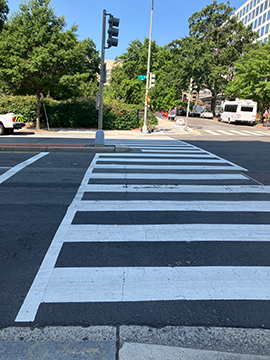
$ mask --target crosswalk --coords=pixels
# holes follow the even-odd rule
[[[270,186],[255,185],[245,174],[246,169],[200,148],[181,141],[154,141],[130,142],[131,153],[96,154],[82,181],[77,193],[56,233],[30,289],[16,317],[16,322],[34,322],[40,305],[48,303],[97,303],[194,300],[198,301],[217,300],[270,300],[270,266],[262,261],[257,261],[255,255],[260,245],[268,246],[270,239],[269,211]],[[92,244],[101,244],[100,252],[109,246],[110,254],[106,264],[99,265],[99,258],[91,258]],[[250,243],[250,257],[242,259],[236,251]],[[186,251],[186,245],[201,243],[202,248],[197,255]],[[122,246],[135,256],[127,259],[120,255]],[[211,257],[211,252],[204,255],[214,242],[216,253]],[[69,248],[74,257],[67,262],[65,252]]]
[[[231,130],[224,131],[226,130],[222,130],[214,129],[216,130],[205,129],[204,132],[211,135],[216,136],[226,135],[234,137],[235,136],[241,136],[245,137],[254,136],[260,137],[264,136],[268,137],[270,136],[270,132],[266,130],[267,131],[261,131],[253,130],[255,131],[244,130],[240,130],[240,131],[229,129]]]

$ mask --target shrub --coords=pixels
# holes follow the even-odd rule
[[[50,127],[57,127],[64,128],[68,127],[77,128],[98,128],[98,110],[96,110],[96,99],[92,98],[68,99],[70,100],[60,101],[50,98],[46,98],[44,101]],[[128,105],[119,100],[104,99],[103,124],[103,129],[108,130],[127,130],[140,127],[140,121],[137,117],[137,112],[140,106],[136,105]],[[36,96],[5,96],[0,98],[0,109],[1,113],[13,112],[17,114],[21,114],[26,122],[35,122],[36,118]],[[41,119],[44,124],[46,120],[42,101],[41,100]],[[152,125],[157,124],[157,120],[153,113],[152,116]]]

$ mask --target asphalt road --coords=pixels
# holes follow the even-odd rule
[[[267,231],[259,238],[260,229],[269,223],[269,205],[270,192],[228,191],[233,186],[244,186],[248,189],[270,185],[269,142],[255,139],[247,141],[205,141],[197,138],[180,143],[176,141],[157,141],[155,151],[147,148],[156,142],[139,141],[129,154],[94,158],[94,154],[49,153],[30,163],[0,183],[1,225],[0,258],[0,327],[23,325],[40,326],[59,325],[147,325],[156,327],[170,325],[264,328],[270,329],[269,311],[270,302],[263,297],[257,287],[265,287],[252,277],[257,270],[265,276],[270,264],[270,245]],[[200,275],[203,286],[206,277],[218,273],[222,274],[225,288],[230,288],[235,280],[240,293],[227,299],[214,288],[211,296],[202,295],[202,289],[192,285],[189,293],[182,296],[180,290],[173,292],[175,272],[180,267],[184,273],[194,272],[193,283]],[[183,224],[189,227],[199,223],[202,230],[206,224],[235,226],[226,240],[208,229],[193,238],[185,229],[181,234],[169,232],[176,226]],[[36,154],[13,153],[0,153],[0,176],[29,159],[33,159]],[[208,163],[199,158],[194,162],[189,162],[192,152],[186,151],[187,144],[194,146],[206,159],[209,155],[213,163]],[[239,226],[243,228],[248,225],[258,226],[259,230],[245,239],[240,240],[241,230],[235,235]],[[149,295],[146,301],[141,291],[139,279],[148,278]],[[155,292],[154,288],[161,281],[164,286],[163,302]],[[184,157],[175,159],[177,147],[172,150],[164,148],[165,144],[178,146]],[[83,285],[89,278],[93,279],[93,296]],[[39,303],[36,299],[36,295],[43,286],[45,295]],[[219,186],[217,191],[203,191],[204,186]],[[127,298],[119,302],[117,293]],[[37,312],[30,307],[37,301]],[[116,271],[124,268],[130,272],[125,273]],[[132,289],[125,295],[123,287]],[[186,186],[192,186],[186,192],[181,189]],[[250,283],[245,271],[250,271]],[[150,282],[157,275],[157,283]],[[179,208],[179,202],[183,203],[184,208]],[[73,207],[66,213],[71,202]],[[119,275],[122,280],[119,290]],[[77,193],[81,183],[81,193]],[[254,301],[254,291],[258,297]],[[89,174],[84,178],[87,168]],[[146,147],[142,153],[140,147]],[[125,227],[130,226],[127,233]],[[222,236],[226,238],[226,230]],[[160,147],[160,152],[154,152]]]

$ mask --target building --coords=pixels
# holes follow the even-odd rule
[[[257,40],[261,42],[267,41],[270,34],[270,0],[247,0],[241,7],[235,11],[234,15],[241,21],[242,21],[245,26],[252,25],[253,31],[257,32],[259,36]]]
[[[113,60],[105,60],[106,70],[106,80],[105,85],[109,85],[110,84],[111,72],[112,69],[115,65],[115,61]]]

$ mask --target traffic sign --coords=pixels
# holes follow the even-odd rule
[[[138,75],[138,79],[142,80],[146,80],[147,76],[148,75]]]

